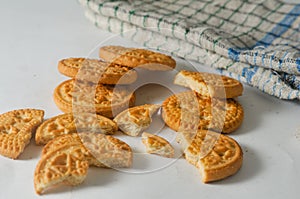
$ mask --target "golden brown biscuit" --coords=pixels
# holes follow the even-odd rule
[[[43,148],[42,151],[41,155],[44,156],[49,153],[53,151],[60,150],[58,149],[62,148],[66,146],[73,145],[81,145],[82,143],[79,136],[78,137],[78,133],[75,133],[71,134],[67,134],[56,137],[48,142]],[[83,150],[85,150],[84,148]]]
[[[119,168],[130,167],[132,163],[132,151],[129,145],[122,141],[112,136],[95,133],[89,132],[84,132],[80,133],[76,133],[59,136],[59,139],[54,139],[48,142],[44,147],[42,151],[42,156],[43,156],[52,151],[60,148],[71,143],[75,143],[82,145],[84,148],[84,150],[87,150],[89,154],[85,156],[89,163],[89,164],[95,166],[100,167],[115,168]]]
[[[35,189],[38,194],[42,194],[47,189],[55,185],[58,185],[62,183],[66,183],[72,185],[78,185],[85,179],[89,165],[101,167],[115,168],[118,167],[130,167],[132,163],[132,152],[130,147],[126,143],[111,136],[94,133],[84,132],[82,133],[78,133],[63,135],[56,138],[47,143],[43,149],[41,158],[35,169],[34,182]]]
[[[124,86],[112,87],[114,86],[100,84],[96,85],[92,85],[73,80],[67,80],[55,88],[54,95],[54,100],[59,109],[66,113],[71,112],[95,112],[106,117],[111,118],[115,115],[127,108],[133,106],[135,101],[135,95],[131,92]]]
[[[169,158],[173,158],[174,156],[174,149],[170,143],[165,139],[157,135],[149,134],[151,133],[144,132],[142,135],[142,142],[146,147],[147,154],[148,153],[155,154]]]
[[[134,70],[127,67],[112,63],[107,63],[96,59],[74,58],[64,59],[60,60],[58,64],[58,68],[59,72],[69,77],[84,81],[89,81],[94,83],[107,84],[130,84],[136,81],[137,77],[137,72]]]
[[[81,136],[78,136],[82,133],[74,133],[70,134],[62,135],[51,140],[44,146],[41,155],[42,153],[42,157],[49,153],[53,151],[58,150],[63,147],[67,146],[71,143],[79,145],[83,148],[81,149],[85,155],[85,160],[87,160],[89,164],[89,165],[106,168],[108,167],[106,166],[93,157],[91,153],[89,153],[87,149],[84,146],[81,139]]]
[[[192,91],[187,91],[171,96],[164,101],[162,107],[162,116],[166,124],[172,129],[176,131],[182,132],[187,131],[194,131],[198,129],[211,129],[217,131],[221,131],[224,133],[229,133],[237,129],[241,124],[243,120],[243,115],[244,115],[242,106],[236,101],[232,99],[222,100],[206,97]]]
[[[171,58],[171,57],[164,54],[144,49],[130,48],[128,48],[120,46],[104,46],[100,48],[99,54],[100,58],[108,62],[110,62],[122,65],[133,68],[136,67],[144,68],[150,70],[162,70],[160,71],[170,70],[174,69],[176,67],[176,63],[174,59]]]
[[[132,151],[129,145],[122,141],[112,136],[108,135],[99,134],[93,133],[79,133],[80,138],[84,146],[89,152],[93,158],[91,162],[94,166],[105,165],[101,167],[116,168],[126,168],[131,167],[132,163],[132,157],[133,159]]]
[[[42,145],[57,137],[61,135],[75,133],[83,131],[95,132],[99,133],[108,134],[114,134],[118,129],[117,124],[111,120],[103,116],[90,113],[77,113],[74,118],[73,113],[68,113],[56,116],[45,121],[38,127],[35,136],[35,140],[38,145]]]
[[[191,89],[197,92],[202,95],[209,97],[224,98],[233,98],[242,95],[243,91],[243,85],[238,81],[232,78],[225,76],[215,74],[200,72],[194,72],[190,71],[182,70],[175,76],[174,83],[175,84],[190,88]]]
[[[140,132],[144,130],[150,126],[152,120],[151,118],[154,113],[160,108],[160,105],[150,104],[146,104],[144,105],[138,106],[127,109],[117,115],[114,119],[114,120],[117,124],[120,130],[126,134],[132,136],[138,136]]]
[[[185,157],[187,161],[198,168],[203,182],[206,183],[223,179],[234,174],[239,170],[242,165],[243,159],[243,153],[241,148],[237,142],[233,139],[227,136],[217,133],[211,131],[203,130],[199,130],[193,139],[189,147],[185,151]]]
[[[176,137],[176,142],[180,145],[183,152],[189,147],[193,140],[199,130],[195,130],[191,131],[185,131],[177,132]]]
[[[7,157],[14,159],[18,158],[18,156],[22,153],[24,149],[29,143],[32,135],[32,131],[43,121],[44,111],[35,109],[19,109],[21,110],[16,110],[5,113],[0,115],[0,154]]]
[[[69,144],[52,151],[42,156],[36,167],[34,175],[34,186],[37,194],[41,194],[47,189],[55,185],[60,185],[58,184],[64,183],[75,186],[83,182],[86,177],[89,165],[88,160],[86,160],[85,155],[82,150],[84,149],[76,143],[69,143]]]

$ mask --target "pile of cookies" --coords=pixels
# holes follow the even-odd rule
[[[142,133],[141,142],[146,146],[146,152],[170,158],[174,158],[174,149],[169,141],[159,136],[144,132],[151,124],[153,114],[162,108],[162,118],[169,127],[176,132],[176,140],[181,145],[187,161],[197,167],[201,174],[203,182],[209,182],[225,178],[237,172],[242,165],[243,155],[241,148],[235,140],[220,133],[231,133],[239,127],[243,120],[243,108],[234,98],[241,95],[243,91],[242,84],[236,80],[223,76],[213,74],[187,71],[181,71],[175,76],[174,83],[189,88],[190,91],[175,94],[166,99],[162,105],[150,104],[135,106],[135,94],[127,87],[139,78],[135,69],[162,71],[173,70],[177,64],[170,56],[144,49],[129,48],[118,46],[105,46],[100,48],[99,55],[101,59],[70,58],[59,61],[58,70],[71,79],[63,82],[56,87],[54,93],[54,103],[65,113],[49,119],[43,122],[44,111],[40,110],[30,109],[17,110],[0,115],[0,154],[14,159],[21,154],[35,131],[35,140],[38,145],[45,145],[34,173],[34,188],[39,195],[52,186],[63,183],[74,185],[80,184],[86,177],[89,166],[113,168],[130,167],[132,163],[132,150],[128,144],[113,136],[119,129],[126,135],[138,137]]]
[[[236,80],[231,78],[214,74],[186,71],[182,70],[175,76],[174,83],[178,85],[190,88],[192,90],[175,94],[166,99],[163,103],[162,108],[162,116],[166,124],[172,129],[178,133],[176,139],[181,146],[185,155],[187,161],[198,168],[202,178],[205,183],[222,179],[236,173],[242,165],[243,154],[241,148],[237,142],[231,138],[220,133],[228,134],[237,129],[241,124],[243,120],[244,114],[242,106],[234,99],[242,94],[243,90],[242,84]]]

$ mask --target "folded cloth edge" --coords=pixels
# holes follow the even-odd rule
[[[252,86],[256,87],[264,92],[282,99],[300,99],[299,90],[293,88],[283,80],[281,76],[272,69],[267,69],[256,66],[251,66],[248,64],[237,62],[204,49],[202,49],[185,41],[180,40],[162,35],[156,32],[151,30],[151,28],[142,28],[126,22],[125,21],[121,21],[113,17],[108,17],[94,12],[86,7],[86,17],[98,27],[120,35],[130,39],[138,43],[142,43],[145,47],[165,51],[173,55],[181,57],[192,61],[196,61],[219,69],[222,74],[228,75],[247,83]],[[161,45],[158,46],[152,43],[151,38],[155,38]],[[131,34],[127,34],[129,30],[133,30]],[[194,49],[192,52],[186,49]],[[169,45],[162,45],[167,44]]]

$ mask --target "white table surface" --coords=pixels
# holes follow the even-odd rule
[[[286,198],[298,198],[300,191],[300,102],[283,101],[265,94],[255,89],[245,85],[244,95],[237,100],[243,105],[245,112],[244,122],[239,130],[231,135],[241,144],[244,152],[244,164],[240,171],[232,177],[212,184],[203,184],[196,169],[180,158],[167,167],[151,172],[129,173],[106,169],[91,168],[85,181],[82,185],[75,187],[66,186],[53,190],[41,197],[46,198],[133,198],[192,198],[223,198],[238,199],[269,198],[277,199]],[[68,57],[85,57],[97,45],[113,35],[98,29],[85,19],[82,8],[75,0],[61,1],[57,0],[47,1],[29,0],[25,1],[2,1],[0,8],[0,22],[1,26],[0,39],[1,72],[0,85],[0,112],[3,113],[11,110],[28,107],[45,109],[47,118],[61,113],[55,105],[52,99],[53,90],[59,83],[67,78],[59,74],[57,67],[58,60]],[[35,145],[33,140],[18,160],[13,160],[0,156],[0,198],[37,198],[33,185],[33,173],[39,158],[41,147]],[[152,95],[148,93],[140,98],[144,99],[151,99]],[[123,40],[113,40],[125,45],[130,43]],[[198,65],[201,69],[206,67]]]

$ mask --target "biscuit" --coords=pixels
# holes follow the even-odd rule
[[[130,146],[124,142],[112,136],[95,133],[89,132],[83,132],[79,133],[76,133],[64,135],[58,137],[59,139],[56,138],[48,142],[44,147],[42,151],[42,156],[43,156],[52,151],[74,142],[81,145],[85,149],[82,149],[88,151],[88,156],[86,153],[86,158],[90,165],[99,167],[112,168],[119,168],[130,167],[132,163],[132,152]]]
[[[79,133],[73,133],[71,134],[67,134],[59,136],[58,136],[46,143],[42,150],[41,155],[42,156],[44,156],[53,151],[56,151],[60,149],[58,148],[62,148],[71,144],[74,145],[81,145],[82,143],[78,134]],[[84,148],[81,150],[85,150]]]
[[[206,183],[215,181],[223,179],[234,174],[241,168],[243,160],[243,153],[241,148],[237,142],[233,139],[227,136],[217,133],[210,131],[203,130],[199,130],[193,139],[189,147],[185,151],[185,157],[187,161],[198,168],[203,182]]]
[[[34,186],[37,193],[42,194],[47,189],[55,185],[58,185],[62,183],[66,183],[74,186],[83,182],[87,174],[89,166],[94,166],[111,168],[122,167],[130,167],[132,163],[132,150],[126,143],[111,136],[94,133],[85,132],[81,133],[78,133],[63,135],[56,138],[47,143],[43,149],[41,158],[36,167],[34,175]]]
[[[175,60],[171,57],[167,55],[160,53],[144,49],[130,48],[128,48],[120,46],[104,46],[100,48],[99,53],[100,58],[108,62],[110,62],[134,68],[137,67],[146,69],[151,70],[155,70],[162,71],[171,70],[175,68],[176,64]]]
[[[242,106],[236,101],[232,99],[223,100],[206,97],[192,91],[188,91],[173,95],[168,98],[163,102],[162,109],[162,115],[163,119],[168,126],[172,129],[179,132],[188,131],[195,131],[198,129],[210,129],[216,131],[221,131],[224,133],[230,133],[237,129],[242,123],[244,114]]]
[[[107,63],[96,59],[74,58],[66,58],[68,59],[63,59],[59,61],[58,65],[58,69],[60,73],[69,77],[80,80],[85,81],[89,81],[94,83],[107,84],[130,84],[136,81],[137,77],[137,72],[134,70],[127,67],[112,63]]]
[[[44,111],[36,109],[19,109],[21,110],[16,110],[4,113],[0,115],[0,154],[9,158],[16,159],[23,152],[25,147],[28,145],[32,136],[32,133],[39,124],[43,121]]]
[[[170,143],[165,139],[157,135],[149,134],[151,133],[144,132],[142,135],[142,142],[146,147],[146,152],[152,154],[156,154],[165,157],[169,158],[173,158],[174,156],[174,149]]]
[[[75,133],[83,131],[95,132],[99,133],[108,134],[114,134],[118,129],[117,124],[111,120],[103,116],[89,113],[78,113],[74,118],[73,113],[65,113],[67,114],[62,114],[49,119],[43,122],[37,129],[35,136],[35,140],[37,145],[43,145],[47,143],[51,140],[61,135]]]
[[[93,133],[79,133],[80,138],[84,146],[89,152],[93,158],[91,162],[96,166],[105,165],[101,167],[114,168],[126,168],[131,167],[133,158],[132,151],[129,145],[122,141],[112,136],[108,135],[99,134]]]
[[[69,143],[69,144],[59,148],[53,150],[41,157],[36,167],[34,175],[34,186],[37,194],[41,194],[47,189],[55,185],[58,185],[63,183],[75,186],[83,182],[86,177],[89,166],[88,160],[86,160],[85,156],[82,150],[83,150],[82,146],[75,143]],[[60,137],[56,138],[59,139]]]
[[[138,106],[127,109],[117,115],[114,119],[114,120],[117,124],[120,130],[126,134],[132,136],[138,136],[140,132],[144,130],[149,127],[152,121],[151,117],[160,107],[160,105],[150,104],[146,104],[144,105]]]
[[[215,74],[200,72],[194,72],[190,71],[182,70],[175,76],[174,83],[175,84],[182,86],[187,87],[197,92],[202,95],[210,97],[223,98],[233,98],[242,95],[243,91],[243,85],[238,81],[232,78],[225,76]]]
[[[196,135],[199,130],[197,129],[198,130],[189,131],[185,131],[177,132],[176,137],[176,142],[180,145],[183,152],[188,148]]]
[[[67,80],[57,86],[54,92],[54,101],[59,109],[66,113],[71,112],[95,112],[106,117],[111,118],[115,115],[127,108],[133,106],[135,101],[135,97],[134,93],[129,90],[126,86],[120,86],[116,87],[102,84],[92,85],[73,80]]]

